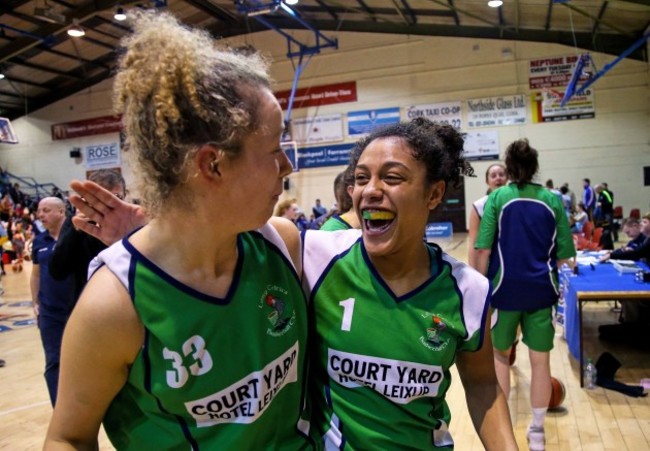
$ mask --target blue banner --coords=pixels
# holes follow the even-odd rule
[[[375,128],[400,122],[400,107],[392,107],[381,109],[356,111],[347,113],[348,133],[351,136],[368,134],[373,131]]]
[[[349,161],[350,151],[354,147],[354,143],[342,144],[304,148],[298,148],[298,168],[304,169],[333,166],[348,165]]]
[[[430,223],[426,225],[425,233],[427,240],[443,237],[451,237],[453,234],[453,227],[451,222],[442,222],[438,223]]]

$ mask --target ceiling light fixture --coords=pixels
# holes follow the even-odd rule
[[[118,21],[125,21],[127,18],[127,16],[123,8],[122,7],[118,7],[114,15],[114,19]]]
[[[299,3],[299,0],[284,0],[284,4],[285,3],[288,5],[295,5]]]
[[[81,37],[85,35],[85,31],[84,30],[79,24],[77,19],[74,19],[73,24],[73,25],[68,28],[67,33],[69,36],[74,37]]]
[[[502,0],[489,0],[488,2],[488,6],[494,8],[496,8],[502,6],[503,2]]]

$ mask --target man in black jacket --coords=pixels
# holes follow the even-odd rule
[[[78,299],[86,283],[88,266],[92,259],[107,246],[99,240],[81,231],[77,231],[72,224],[72,218],[68,217],[65,221],[59,238],[55,247],[49,267],[49,273],[55,280],[62,280],[73,273],[75,290],[74,303]],[[114,170],[99,170],[91,174],[89,179],[110,191],[117,197],[123,200],[126,193],[125,182],[120,173]]]

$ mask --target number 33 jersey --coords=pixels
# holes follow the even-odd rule
[[[110,406],[104,418],[104,424],[108,437],[117,449],[141,450],[202,449],[296,449],[311,448],[312,444],[299,429],[306,425],[301,419],[304,389],[305,347],[307,332],[307,305],[297,274],[287,255],[286,247],[273,227],[267,226],[259,231],[240,234],[238,238],[238,261],[228,294],[222,299],[203,294],[183,284],[162,270],[135,249],[126,239],[101,253],[98,261],[107,265],[126,287],[145,329],[144,343],[130,370],[127,381]]]
[[[432,276],[421,285],[405,295],[396,296],[374,268],[365,250],[358,231],[310,232],[304,233],[304,285],[309,297],[315,328],[315,350],[313,399],[317,407],[313,421],[326,449],[433,449],[454,446],[449,432],[450,412],[444,398],[451,382],[449,369],[453,365],[457,351],[475,351],[482,346],[485,317],[489,300],[489,282],[477,272],[447,255],[437,245],[428,245]]]

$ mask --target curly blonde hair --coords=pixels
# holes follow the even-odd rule
[[[240,153],[243,139],[258,128],[257,108],[259,87],[270,88],[267,62],[259,55],[218,48],[208,32],[188,29],[169,14],[157,14],[151,11],[139,11],[131,17],[133,33],[122,41],[123,53],[119,61],[114,88],[114,101],[116,112],[122,113],[128,148],[132,151],[140,171],[140,192],[150,214],[155,216],[166,200],[175,198],[191,202],[191,196],[178,189],[187,179],[187,165],[200,146],[209,143],[232,156]]]

